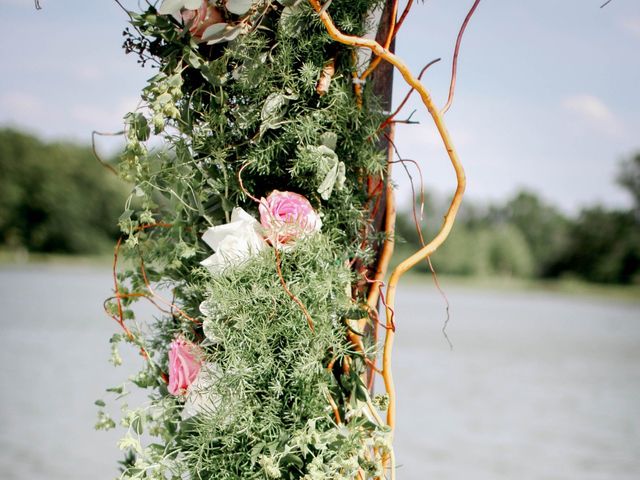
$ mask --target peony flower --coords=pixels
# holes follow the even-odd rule
[[[212,227],[205,232],[202,239],[216,252],[200,263],[215,274],[220,273],[229,265],[237,265],[253,256],[266,247],[264,239],[260,232],[260,223],[241,208],[235,207],[232,213],[230,223]]]
[[[223,23],[224,21],[222,14],[217,8],[209,4],[208,0],[203,0],[201,5],[198,9],[192,10],[183,10],[181,14],[183,22],[187,25],[192,36],[197,39],[201,39],[206,29],[214,24]]]
[[[173,395],[183,395],[196,378],[201,368],[202,363],[201,354],[199,347],[179,336],[171,343],[169,353],[169,379],[168,390]]]
[[[305,196],[296,193],[274,190],[266,198],[262,198],[259,205],[260,221],[266,232],[269,239],[274,246],[284,245],[321,230],[322,221]]]

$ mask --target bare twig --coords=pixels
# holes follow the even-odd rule
[[[457,62],[461,43],[464,32],[468,24],[480,1],[481,0],[475,0],[474,3],[465,18],[458,34],[454,50],[452,65],[452,72],[449,93],[447,101],[441,112],[442,115],[448,111],[453,101],[456,80],[457,68]]]
[[[412,87],[407,93],[402,101],[396,109],[380,126],[379,131],[384,129],[388,125],[389,125],[402,109],[405,105],[415,90],[416,89]],[[426,64],[420,72],[417,78],[421,80],[426,71],[433,65],[441,60],[441,57],[433,60]]]
[[[98,161],[100,163],[106,168],[116,175],[118,175],[118,173],[114,167],[108,163],[103,160],[97,152],[96,143],[96,135],[103,136],[119,136],[125,134],[124,130],[117,132],[101,132],[93,130],[92,133],[92,150],[95,157]]]
[[[393,37],[395,37],[396,36],[404,21],[408,15],[413,3],[413,0],[409,0],[406,5],[404,10],[400,17],[396,23],[395,28],[394,26]]]

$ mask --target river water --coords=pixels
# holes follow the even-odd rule
[[[441,333],[444,310],[442,300],[432,286],[412,286],[402,288],[398,300],[394,368],[398,393],[398,422],[396,440],[399,479],[630,480],[640,478],[640,304],[543,293],[492,292],[450,287],[447,291],[452,307],[448,333],[454,346],[452,351]],[[109,352],[108,338],[117,328],[101,311],[101,303],[111,290],[109,269],[96,268],[28,266],[22,269],[0,269],[0,386],[0,478],[7,480],[51,480],[110,479],[117,475],[117,432],[94,432],[96,409],[92,402],[103,395],[104,388],[119,383],[139,360],[133,352],[125,357],[125,366],[116,369],[107,362]]]

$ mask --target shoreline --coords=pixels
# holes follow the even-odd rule
[[[573,297],[592,298],[600,300],[614,300],[640,304],[640,285],[600,284],[587,282],[579,279],[571,278],[548,279],[484,276],[466,276],[438,274],[437,278],[445,294],[448,287],[467,290],[513,293],[542,293],[555,294]],[[408,286],[427,285],[436,288],[432,274],[412,272],[405,275],[400,283]]]
[[[573,278],[545,279],[485,276],[467,276],[438,274],[437,278],[446,294],[447,288],[506,292],[504,293],[532,292],[555,294],[578,297],[590,297],[596,299],[625,301],[632,303],[640,303],[640,285],[596,284]],[[0,271],[30,270],[39,269],[112,269],[113,254],[107,253],[95,255],[74,255],[0,251]],[[432,287],[436,288],[431,274],[420,272],[408,272],[401,281],[399,285]]]

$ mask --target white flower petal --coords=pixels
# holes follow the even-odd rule
[[[208,269],[212,273],[219,273],[225,268],[226,264],[221,256],[216,253],[204,260],[199,263]]]
[[[218,368],[216,364],[209,362],[203,364],[195,380],[189,387],[186,393],[184,406],[182,412],[182,419],[184,420],[201,413],[205,413],[213,411],[217,408],[220,402],[220,397],[213,389],[215,382],[215,376],[218,375]]]
[[[238,230],[239,225],[238,221],[212,227],[211,227],[203,234],[202,238],[204,242],[208,244],[216,252],[220,244],[227,236],[232,235]]]
[[[230,223],[209,228],[204,234],[202,238],[216,252],[200,263],[214,273],[221,273],[228,265],[237,265],[248,259],[266,247],[266,243],[260,232],[261,227],[258,221],[242,209],[237,207],[233,210]]]
[[[259,224],[259,222],[252,216],[241,208],[239,207],[235,207],[232,212],[231,217],[231,222],[243,221],[252,224]]]

